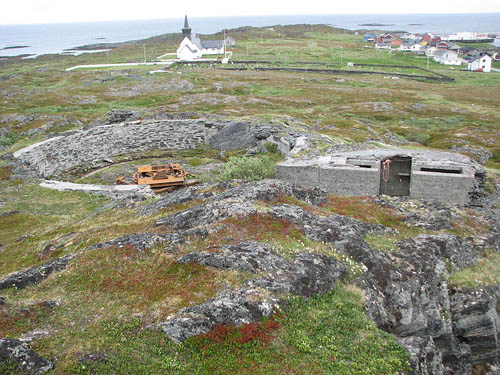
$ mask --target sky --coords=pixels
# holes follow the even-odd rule
[[[500,12],[500,0],[420,0],[416,1],[406,0],[386,0],[382,1],[372,0],[263,0],[240,1],[236,0],[182,0],[78,0],[8,0],[3,2],[0,14],[0,24],[17,24],[52,23],[146,19],[157,19],[180,18],[185,14],[192,17],[243,16],[266,15],[336,14],[435,13],[487,13]]]

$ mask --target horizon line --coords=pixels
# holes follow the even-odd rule
[[[212,19],[235,18],[264,17],[279,17],[308,16],[326,16],[349,15],[375,15],[455,15],[478,14],[500,14],[500,10],[492,12],[483,11],[473,12],[437,12],[429,13],[425,12],[421,13],[346,13],[330,13],[320,14],[316,13],[304,14],[271,14],[265,15],[261,14],[247,15],[215,16],[208,16],[204,17],[196,16],[189,16],[190,19]],[[179,17],[157,18],[138,18],[134,19],[130,18],[117,19],[99,20],[64,21],[43,22],[23,23],[0,23],[0,26],[18,26],[41,25],[71,24],[86,23],[98,23],[121,22],[144,21],[178,20],[184,18],[184,15]]]

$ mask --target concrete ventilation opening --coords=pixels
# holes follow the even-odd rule
[[[380,170],[381,174],[380,179],[380,189],[378,193],[391,196],[409,196],[410,192],[411,164],[412,162],[411,157],[396,156],[385,159],[381,162],[381,166]]]
[[[422,170],[420,171],[439,173],[458,174],[462,174],[462,168],[453,168],[455,169],[449,168],[445,168],[423,167],[419,169]]]

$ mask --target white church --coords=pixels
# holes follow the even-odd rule
[[[198,59],[205,55],[220,55],[224,56],[226,51],[226,45],[225,40],[219,40],[201,41],[197,35],[191,33],[191,29],[188,22],[187,15],[185,17],[184,26],[182,30],[184,37],[177,50],[177,58],[181,60],[186,60],[190,61]]]

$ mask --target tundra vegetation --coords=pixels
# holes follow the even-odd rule
[[[372,248],[387,254],[398,251],[398,241],[424,234],[454,234],[461,237],[480,236],[490,230],[481,214],[470,208],[454,208],[450,228],[431,229],[406,223],[395,206],[371,197],[349,198],[329,196],[326,203],[316,206],[288,196],[256,203],[258,213],[244,218],[229,218],[203,238],[194,235],[173,254],[162,250],[162,243],[144,251],[131,246],[111,246],[103,250],[92,246],[132,233],[163,233],[155,223],[161,217],[204,204],[204,198],[176,204],[142,217],[136,213],[154,199],[116,207],[110,198],[84,193],[52,191],[39,186],[36,180],[13,180],[6,156],[0,162],[0,280],[13,273],[68,254],[83,253],[63,271],[54,273],[41,283],[21,289],[11,288],[0,290],[0,337],[17,338],[36,329],[48,331],[29,344],[38,354],[55,362],[50,374],[277,374],[285,371],[298,374],[402,374],[409,370],[409,355],[391,335],[377,328],[365,315],[363,292],[355,284],[363,269],[322,242],[309,239],[297,225],[266,215],[277,204],[295,205],[322,217],[335,213],[393,229],[389,234],[367,234],[364,239]],[[455,79],[453,83],[394,77],[394,73],[433,76],[416,68],[346,66],[346,62],[427,67],[426,59],[403,53],[374,50],[352,32],[319,25],[298,25],[229,30],[237,44],[232,48],[234,60],[272,60],[274,64],[178,65],[161,73],[150,74],[152,67],[111,68],[64,71],[73,65],[143,61],[143,43],[149,60],[177,47],[181,35],[171,34],[122,44],[110,52],[71,56],[49,55],[28,59],[0,59],[0,157],[58,133],[75,130],[102,119],[112,109],[138,110],[142,118],[161,114],[259,119],[274,124],[306,124],[310,131],[351,146],[361,143],[449,149],[457,145],[476,160],[475,150],[492,153],[485,165],[488,171],[487,194],[497,194],[500,174],[500,73],[485,74],[456,71],[430,61],[430,69]],[[331,255],[349,264],[349,277],[329,292],[309,298],[288,297],[286,308],[263,321],[235,327],[226,324],[179,344],[172,343],[163,332],[145,328],[186,307],[205,301],[225,289],[241,286],[250,276],[244,272],[176,262],[179,255],[245,240],[256,240],[271,243],[277,253],[290,258],[297,250]],[[198,149],[177,152],[166,149],[114,158],[112,165],[90,174],[70,177],[75,182],[110,184],[120,175],[132,173],[136,165],[180,161],[187,170],[193,169],[207,185],[206,192],[217,191],[221,181],[235,179],[254,180],[272,177],[274,165],[281,157],[271,144],[258,155],[248,156],[245,149],[220,152],[201,145]],[[499,284],[500,262],[496,249],[484,248],[484,256],[473,266],[451,274],[450,283],[457,287],[477,288]],[[258,71],[256,67],[292,67],[384,71],[383,75]],[[1,374],[18,374],[16,363],[0,362]],[[240,66],[249,70],[231,70]]]

